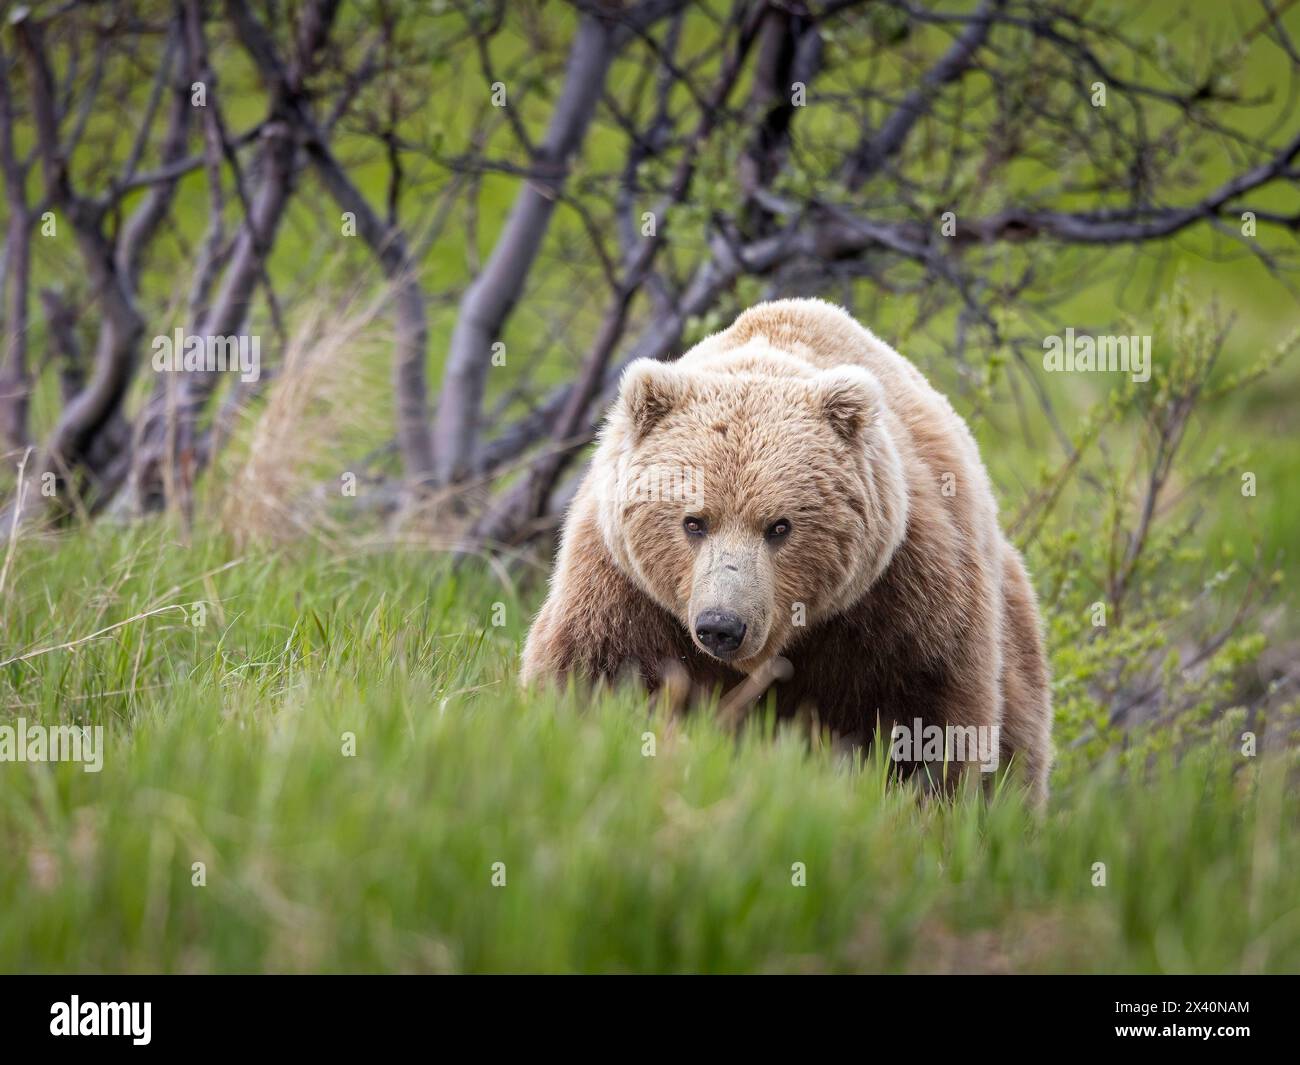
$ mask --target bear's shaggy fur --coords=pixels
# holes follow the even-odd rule
[[[1035,597],[1020,556],[1001,532],[990,481],[967,425],[915,367],[836,306],[816,300],[785,300],[758,305],[669,365],[644,359],[628,367],[591,468],[567,515],[550,594],[529,633],[522,678],[615,678],[634,668],[653,689],[668,670],[684,670],[695,685],[730,689],[782,655],[793,668],[775,687],[779,714],[812,706],[821,722],[851,741],[868,742],[875,727],[888,737],[895,725],[999,726],[1000,756],[1021,766],[1035,801],[1044,798],[1050,761],[1050,696]],[[732,627],[722,638],[708,630],[718,616]]]

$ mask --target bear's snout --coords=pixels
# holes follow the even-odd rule
[[[725,659],[732,657],[742,644],[747,628],[745,623],[738,614],[731,611],[716,609],[709,609],[701,612],[697,617],[695,625],[695,635],[703,647],[718,658]]]

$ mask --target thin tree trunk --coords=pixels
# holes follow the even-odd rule
[[[460,305],[446,362],[433,437],[439,482],[447,485],[462,479],[471,472],[471,461],[478,436],[492,344],[499,340],[503,326],[522,291],[529,272],[545,238],[558,197],[568,176],[570,159],[585,138],[614,55],[616,35],[613,27],[586,15],[579,24],[569,54],[564,86],[533,167],[548,177],[530,181],[520,190],[499,238],[482,272],[466,291]]]
[[[12,449],[22,449],[28,442],[28,415],[31,386],[27,357],[29,319],[28,314],[30,278],[30,217],[10,194],[10,204],[12,209],[5,248],[7,295],[4,324],[4,357],[0,374],[0,438]]]
[[[9,221],[4,252],[3,279],[0,290],[5,296],[3,346],[0,356],[0,440],[14,449],[24,448],[28,442],[28,413],[31,385],[27,359],[31,240],[31,219],[25,184],[25,174],[16,154],[13,132],[13,99],[4,67],[6,59],[0,54],[0,168],[3,174]]]
[[[261,274],[263,250],[271,248],[292,191],[297,145],[291,131],[284,122],[269,122],[263,129],[258,181],[250,216],[240,230],[221,285],[203,322],[191,324],[192,335],[228,337],[240,334],[245,327],[252,296]],[[137,508],[147,510],[159,508],[167,498],[166,468],[174,463],[179,477],[171,486],[184,504],[189,492],[189,475],[193,473],[194,437],[198,419],[221,378],[220,370],[183,374],[174,404],[166,391],[155,393],[142,416],[139,453],[131,475]],[[169,414],[174,414],[174,424],[169,425]]]

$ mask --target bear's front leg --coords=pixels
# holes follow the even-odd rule
[[[526,684],[550,681],[562,682],[571,675],[585,682],[614,682],[635,674],[653,690],[662,680],[665,662],[682,662],[684,671],[692,672],[688,659],[694,650],[680,623],[650,599],[619,570],[604,545],[593,519],[577,521],[566,535],[548,598],[531,627],[523,653],[520,679]]]
[[[944,679],[931,712],[926,714],[920,745],[917,772],[930,791],[950,797],[957,795],[973,781],[991,782],[1000,765],[1002,747],[1001,738],[1002,690],[997,674],[975,664],[997,660],[997,645],[986,633],[978,633],[946,666]]]

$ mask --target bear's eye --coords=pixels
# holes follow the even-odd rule
[[[702,537],[706,534],[707,528],[707,522],[702,518],[689,516],[684,519],[683,526],[688,535],[694,537]]]
[[[791,529],[791,524],[788,519],[782,518],[772,523],[767,529],[765,533],[765,538],[770,542],[778,542],[784,539],[789,533]]]

